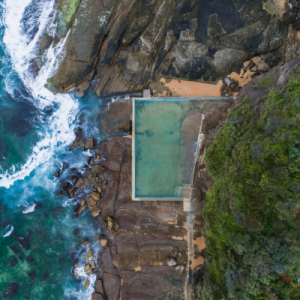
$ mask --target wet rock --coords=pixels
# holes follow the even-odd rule
[[[84,284],[83,284],[85,289],[86,289],[90,286],[90,282],[87,278],[84,282]]]
[[[68,169],[69,167],[69,163],[67,162],[63,162],[62,165],[62,171],[64,171]]]
[[[93,256],[93,250],[90,249],[88,252],[88,256],[89,258]]]
[[[105,226],[105,221],[103,217],[101,216],[99,216],[98,219],[99,224],[103,226]]]
[[[58,170],[55,174],[54,176],[58,178],[59,176],[60,178],[60,170]]]
[[[107,245],[108,241],[107,239],[100,239],[99,242],[99,246],[101,247],[105,247]]]
[[[69,190],[68,191],[68,195],[70,199],[74,198],[75,194],[75,189],[73,187]]]
[[[92,296],[91,300],[104,300],[103,295],[95,292],[92,294]]]
[[[80,228],[75,228],[73,231],[73,235],[78,237],[80,234]]]
[[[56,193],[56,195],[60,197],[63,196],[64,193],[63,190],[58,190]]]
[[[91,245],[92,244],[88,241],[83,241],[85,242],[81,243],[81,247],[90,247]]]
[[[40,281],[42,281],[42,282],[47,280],[49,276],[49,274],[48,273],[44,273]]]
[[[83,178],[79,178],[75,185],[75,187],[79,189],[80,188],[85,184],[85,180],[84,182]]]
[[[103,283],[104,289],[109,300],[116,300],[120,299],[120,280],[118,276],[110,274],[104,273],[103,278]]]
[[[91,174],[95,176],[99,176],[101,174],[105,171],[105,167],[104,169],[101,165],[98,164],[94,165],[91,169]]]
[[[284,21],[288,24],[293,24],[295,21],[297,15],[297,11],[296,10],[292,10],[287,12],[283,15]]]
[[[10,261],[9,265],[7,266],[12,267],[13,267],[18,263],[18,259],[14,256],[13,256]]]
[[[88,272],[90,269],[90,265],[89,264],[85,264],[84,269],[85,272]]]
[[[27,250],[31,249],[30,248],[30,245],[28,240],[27,239],[23,237],[19,237],[18,240],[21,246]]]
[[[78,205],[74,207],[74,212],[76,216],[80,216],[81,215],[83,211],[87,209],[87,203],[86,205],[85,201],[83,205]]]
[[[170,255],[170,256],[174,258],[178,256],[179,250],[178,246],[177,248],[176,246],[172,251]]]
[[[294,21],[295,27],[296,30],[300,30],[300,18],[296,18],[295,23]]]
[[[30,264],[34,261],[34,259],[32,255],[28,255],[30,256],[26,257],[26,261]]]
[[[97,241],[100,240],[100,234],[98,232],[95,236],[95,238]]]
[[[73,266],[72,271],[72,273],[75,278],[78,278],[79,277],[76,272],[76,269],[81,266],[80,265],[78,262]]]
[[[16,282],[13,282],[9,283],[9,284],[8,288],[3,291],[3,298],[11,298],[17,295],[18,293],[19,288],[19,284]]]
[[[68,191],[72,190],[73,186],[70,182],[66,182],[65,180],[61,180],[61,182],[60,182],[62,186],[63,190],[68,192]]]
[[[94,138],[88,138],[84,146],[84,150],[94,149],[95,147],[95,145]]]
[[[90,165],[93,165],[94,164],[94,160],[93,156],[91,156],[88,161],[89,166]]]
[[[101,252],[99,251],[97,255],[97,265],[100,266],[101,266],[102,261],[101,256]]]
[[[99,201],[101,197],[99,193],[97,192],[93,192],[91,197],[96,201]]]
[[[290,5],[295,8],[300,9],[300,1],[298,0],[289,0]]]
[[[103,294],[103,285],[102,281],[98,279],[97,281],[96,279],[95,288],[96,292],[102,294]]]
[[[28,273],[29,278],[32,280],[34,280],[35,279],[37,274],[36,271],[35,271]]]
[[[72,181],[75,182],[78,180],[78,176],[74,175],[72,177]]]
[[[121,121],[119,124],[119,130],[123,132],[131,132],[132,128],[132,121],[130,120],[123,120],[125,121]]]
[[[79,128],[75,130],[75,136],[76,136],[74,141],[73,142],[73,143],[69,149],[70,150],[72,150],[79,147],[82,148],[85,146],[84,140],[85,140],[84,132],[83,129]]]
[[[100,215],[101,211],[100,209],[94,209],[91,213],[93,217],[96,217]]]
[[[81,83],[76,87],[75,92],[78,97],[83,97],[84,95],[84,91],[86,91],[89,87],[91,83],[91,81],[89,80],[87,80]]]
[[[90,201],[89,199],[90,203],[90,204],[92,208],[92,209],[97,205],[97,201],[95,200],[93,199],[95,198],[90,197]]]

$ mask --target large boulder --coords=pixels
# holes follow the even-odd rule
[[[90,137],[92,138],[88,138],[84,146],[84,150],[94,149],[95,147],[95,143],[94,138]]]
[[[92,300],[104,300],[103,295],[95,292],[92,294]]]
[[[108,300],[119,300],[120,298],[120,279],[118,276],[110,274],[104,273],[103,278],[104,284],[103,282],[104,287]]]
[[[72,144],[70,148],[68,149],[71,150],[72,150],[79,147],[83,148],[85,144],[85,137],[83,129],[79,128],[77,128],[75,132],[75,139]]]

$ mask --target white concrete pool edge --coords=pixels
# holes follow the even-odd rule
[[[156,101],[163,102],[186,101],[194,100],[213,101],[229,101],[236,100],[236,97],[170,97],[166,98],[158,97],[151,97],[147,98],[140,97],[136,98],[131,98],[132,104],[132,141],[131,146],[132,150],[131,179],[132,177],[131,184],[132,189],[131,194],[133,201],[183,201],[184,211],[190,212],[190,204],[191,198],[177,197],[136,197],[136,173],[135,136],[135,101]],[[199,147],[199,139],[197,145],[197,151],[196,156],[198,155]],[[201,133],[201,126],[199,129],[199,136]],[[192,183],[189,188],[192,189]],[[197,156],[195,162],[196,167]]]

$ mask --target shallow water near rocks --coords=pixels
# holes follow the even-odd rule
[[[0,0],[0,176],[0,298],[17,299],[89,299],[94,286],[84,290],[83,283],[85,276],[75,279],[70,271],[77,260],[81,260],[87,249],[80,247],[80,243],[87,239],[93,241],[95,234],[100,228],[96,220],[86,212],[79,218],[73,219],[73,202],[66,196],[57,196],[55,192],[59,189],[61,179],[69,180],[75,169],[81,170],[88,159],[90,152],[79,149],[67,151],[73,140],[75,128],[80,125],[89,135],[100,136],[97,127],[97,118],[100,107],[100,100],[91,92],[79,101],[73,94],[54,95],[43,86],[56,68],[55,61],[56,56],[61,54],[64,41],[49,49],[44,58],[46,62],[38,77],[34,78],[29,70],[30,60],[35,57],[37,40],[42,33],[53,9],[54,1],[8,0]],[[66,168],[62,169],[60,178],[54,178],[55,171],[62,168],[63,163]],[[92,244],[92,248],[96,250],[98,245]],[[94,277],[90,275],[90,282],[93,283]]]

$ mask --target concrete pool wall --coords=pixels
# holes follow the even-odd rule
[[[212,112],[221,102],[225,101],[234,100],[234,98],[226,98],[214,97],[202,98],[132,98],[132,105],[132,199],[139,201],[150,201],[163,200],[182,201],[190,198],[190,188],[193,181],[195,163],[196,163],[198,147],[201,142],[201,126],[205,117],[205,113]]]

